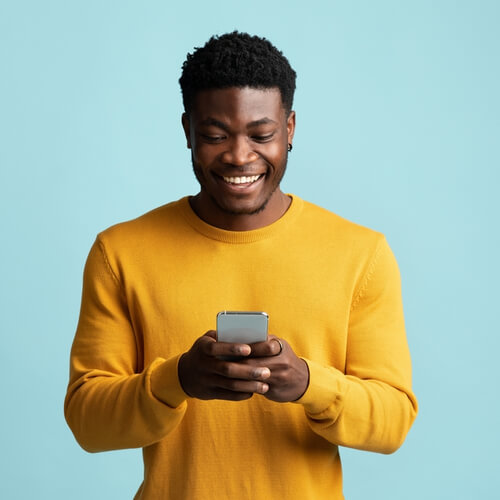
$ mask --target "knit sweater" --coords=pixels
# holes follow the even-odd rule
[[[284,216],[271,225],[251,231],[227,231],[206,224],[191,210],[187,197],[161,207],[134,220],[111,227],[98,236],[85,266],[81,313],[71,354],[70,381],[65,403],[66,419],[81,446],[90,452],[143,447],[145,470],[144,481],[137,492],[136,499],[343,499],[339,445],[385,453],[393,452],[401,445],[415,417],[418,405],[411,389],[411,366],[405,333],[398,266],[383,236],[293,196],[292,204]],[[178,358],[206,331],[215,328],[216,313],[222,310],[261,310],[269,314],[269,333],[285,339],[308,366],[311,380],[305,393],[296,403],[274,403],[260,394],[241,402],[215,400],[203,401],[186,396],[180,384],[177,371]]]

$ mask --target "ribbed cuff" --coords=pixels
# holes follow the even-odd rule
[[[178,364],[181,354],[167,360],[163,360],[159,358],[155,361],[152,369],[150,381],[151,385],[151,390],[154,396],[161,401],[172,408],[176,408],[184,402],[188,396],[183,390],[178,377]]]
[[[323,412],[327,409],[331,411],[332,405],[337,406],[337,411],[340,413],[346,388],[345,379],[345,375],[338,370],[332,367],[326,367],[304,358],[309,368],[309,385],[304,395],[295,402],[303,405],[306,412],[312,416],[317,415]]]

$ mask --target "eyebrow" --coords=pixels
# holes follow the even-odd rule
[[[215,126],[225,131],[229,131],[229,127],[224,123],[212,117],[208,117],[199,124],[209,126]],[[277,124],[277,122],[265,116],[264,118],[250,122],[246,126],[247,130],[261,125],[272,124]]]
[[[254,121],[253,121],[248,124],[247,125],[247,129],[255,127],[262,125],[271,124],[277,124],[277,122],[267,117],[261,119]]]

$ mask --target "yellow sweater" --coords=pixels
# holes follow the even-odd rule
[[[90,252],[85,270],[80,318],[71,354],[71,374],[65,405],[66,418],[80,445],[90,452],[142,446],[146,474],[136,499],[343,499],[339,445],[385,453],[394,452],[402,443],[416,415],[417,402],[411,391],[411,364],[405,336],[398,267],[383,235],[349,222],[321,208],[295,197],[287,213],[272,225],[252,231],[235,232],[218,229],[201,221],[191,210],[187,198],[165,205],[133,221],[117,225],[100,234]],[[177,360],[206,330],[215,329],[215,314],[221,310],[263,310],[269,314],[269,333],[285,338],[310,367],[310,385],[301,399],[294,403],[275,403],[258,394],[244,402],[203,401],[186,397],[177,376]]]

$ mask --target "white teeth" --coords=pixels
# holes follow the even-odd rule
[[[224,181],[231,184],[254,183],[252,182],[254,182],[260,178],[260,175],[256,175],[252,176],[231,177],[223,177]]]

